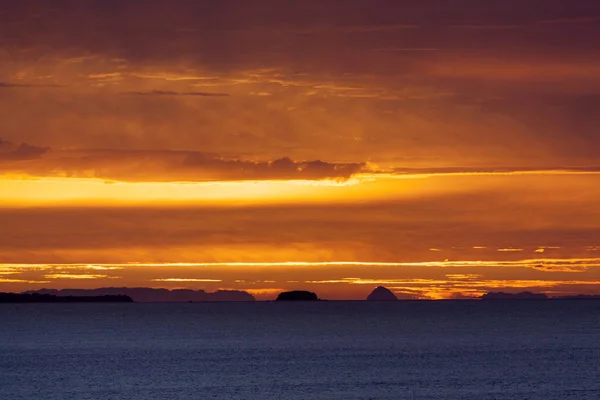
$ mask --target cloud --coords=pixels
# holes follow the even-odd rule
[[[152,151],[87,150],[75,151],[55,151],[48,157],[43,157],[50,149],[22,144],[18,149],[0,152],[0,160],[8,161],[0,166],[0,173],[9,174],[23,174],[41,177],[59,177],[98,178],[107,180],[145,182],[184,181],[232,181],[255,180],[309,180],[338,179],[345,180],[366,169],[366,163],[350,163],[328,162],[320,160],[299,161],[285,157],[272,160],[247,160],[231,157],[230,158],[208,153],[164,150]],[[11,162],[21,160],[36,160],[26,164]]]
[[[450,28],[459,29],[482,30],[500,30],[515,29],[521,27],[518,25],[452,25],[454,26],[450,26]]]
[[[130,75],[137,78],[146,79],[153,79],[169,81],[187,81],[210,80],[214,80],[219,78],[215,76],[199,76],[186,74],[166,73],[162,72],[148,73],[141,73],[133,73]]]
[[[113,270],[118,271],[129,268],[152,268],[157,267],[165,269],[178,268],[213,268],[231,267],[264,269],[297,268],[350,267],[368,267],[367,270],[376,268],[391,269],[406,269],[412,267],[420,269],[428,268],[445,270],[450,269],[463,269],[468,267],[474,270],[488,268],[501,268],[530,269],[551,272],[584,272],[590,269],[600,268],[600,258],[575,258],[553,259],[496,260],[482,261],[465,260],[445,261],[333,261],[269,261],[193,262],[141,262],[101,264],[97,266],[105,266],[107,271]],[[20,272],[30,270],[41,271],[86,271],[85,267],[80,264],[54,264],[0,263],[2,271]],[[355,284],[388,283],[400,283],[404,280],[388,280],[366,279],[355,277],[345,277],[330,281],[310,281],[314,283],[336,283],[349,282]],[[444,273],[444,278],[467,280],[482,277],[480,273]],[[187,279],[189,278],[158,278],[155,280]],[[211,279],[198,278],[208,282]],[[74,275],[70,272],[66,275]],[[80,275],[91,275],[86,273]]]
[[[580,17],[562,18],[553,19],[537,21],[536,24],[574,24],[594,22],[600,20],[600,15],[596,15],[594,16],[584,16]]]
[[[401,30],[408,30],[420,28],[419,25],[411,24],[366,24],[362,25],[358,24],[346,25],[325,24],[321,25],[315,25],[287,27],[262,30],[256,30],[258,31],[262,31],[279,34],[308,35],[336,34],[357,34],[380,33],[395,32]]]
[[[553,59],[541,60],[528,56],[518,60],[508,59],[501,60],[481,57],[470,57],[451,59],[435,64],[429,63],[424,67],[427,73],[440,78],[465,79],[512,82],[524,82],[530,86],[540,83],[546,83],[553,82],[562,86],[576,86],[582,82],[596,87],[600,81],[600,67],[596,64],[587,60],[575,57],[568,60]]]
[[[43,278],[50,279],[68,279],[72,280],[91,279],[103,279],[107,278],[114,279],[119,277],[97,274],[75,274],[57,273],[55,274],[45,274]]]
[[[600,166],[558,166],[534,167],[513,166],[511,167],[450,167],[428,168],[405,168],[399,167],[391,169],[391,173],[400,177],[405,176],[425,176],[444,175],[448,176],[477,175],[487,176],[492,175],[543,175],[582,174],[586,175],[589,174],[600,174]]]
[[[373,51],[378,52],[434,52],[442,50],[442,48],[428,47],[390,47],[388,48],[377,48],[373,49]]]
[[[101,79],[114,78],[121,77],[123,73],[119,72],[113,72],[111,73],[106,73],[90,74],[87,76],[91,79]]]
[[[105,271],[122,270],[123,267],[111,265],[74,264],[8,264],[4,265],[0,264],[0,273],[6,273],[10,274],[21,273],[29,271],[43,271],[55,273],[62,273],[74,271],[76,274],[79,273],[87,275],[86,271]]]
[[[556,272],[579,273],[587,271],[589,267],[588,266],[574,263],[572,265],[568,263],[560,264],[557,265],[540,263],[533,266],[532,268],[539,271],[546,272]]]
[[[346,33],[363,33],[386,32],[394,32],[399,30],[416,29],[420,26],[413,24],[379,24],[377,25],[359,25],[343,27],[336,28],[340,31]]]
[[[17,88],[15,89],[24,88],[62,88],[66,87],[62,85],[50,84],[24,84],[0,81],[0,89],[10,89]]]
[[[445,275],[448,279],[453,280],[475,280],[480,279],[484,276],[480,274],[447,274]]]
[[[38,159],[51,150],[49,147],[42,147],[30,145],[23,143],[19,147],[14,147],[11,142],[5,141],[0,138],[0,161],[18,161]],[[2,168],[0,165],[0,171]]]
[[[130,92],[125,92],[121,94],[144,96],[189,96],[212,97],[227,97],[230,95],[226,93],[197,92],[178,92],[174,91],[152,90],[154,91],[138,92],[134,91]]]
[[[12,283],[31,284],[42,284],[49,283],[49,281],[44,281],[28,280],[16,279],[0,278],[0,283]]]
[[[207,158],[202,153],[191,153],[183,161],[184,166],[206,168],[211,169],[215,168],[223,172],[226,176],[231,174],[231,179],[253,179],[253,177],[266,176],[271,177],[271,179],[314,179],[337,178],[346,179],[361,171],[365,165],[364,163],[331,163],[319,160],[309,161],[294,161],[286,157],[267,162],[263,161],[256,162],[252,161],[230,160]]]
[[[212,283],[218,282],[222,282],[222,280],[218,279],[214,279],[194,278],[158,278],[154,279],[151,279],[151,281],[162,282],[214,282]]]
[[[24,143],[17,147],[10,142],[0,140],[0,174],[11,174],[50,177],[94,178],[130,182],[156,182],[179,181],[202,182],[221,181],[268,180],[321,180],[325,179],[346,180],[358,174],[370,174],[373,179],[386,179],[425,178],[439,176],[459,176],[562,175],[600,175],[600,166],[499,167],[473,167],[393,168],[385,170],[364,162],[332,162],[320,160],[294,160],[289,157],[284,157],[267,160],[245,159],[240,157],[193,151],[165,150],[117,150],[113,149],[51,150],[50,148],[31,145]],[[18,161],[29,160],[26,164]]]

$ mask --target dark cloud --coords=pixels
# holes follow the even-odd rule
[[[55,147],[182,148],[221,153],[245,152],[266,160],[284,154],[296,159],[324,159],[388,161],[395,156],[430,157],[457,165],[488,160],[491,165],[502,159],[512,165],[528,162],[567,164],[580,157],[597,158],[589,149],[596,147],[597,118],[577,104],[560,106],[524,101],[530,95],[597,93],[600,87],[600,25],[594,23],[600,12],[600,3],[594,0],[509,0],[505,1],[455,0],[441,1],[371,0],[281,2],[276,0],[177,1],[175,8],[159,0],[146,0],[142,8],[135,2],[85,1],[50,4],[40,1],[3,2],[0,17],[1,81],[29,84],[60,83],[69,87],[55,96],[35,90],[5,90],[0,101],[0,118],[3,135],[14,141],[46,143]],[[230,94],[229,101],[187,101],[190,97],[219,96]],[[138,101],[141,96],[157,100]]]
[[[409,175],[414,174],[421,175],[459,175],[463,174],[467,175],[471,174],[492,175],[496,174],[499,175],[539,174],[550,173],[554,174],[563,173],[583,174],[588,173],[593,174],[600,173],[600,166],[565,166],[558,165],[554,166],[541,166],[537,167],[519,166],[507,167],[503,166],[499,167],[452,167],[430,168],[394,168],[393,173],[400,175]]]
[[[380,168],[364,162],[332,162],[320,160],[294,160],[289,157],[276,158],[271,160],[244,159],[238,156],[225,156],[215,153],[192,151],[160,150],[125,150],[103,149],[57,150],[50,152],[50,148],[23,144],[16,146],[10,142],[0,140],[0,173],[18,173],[41,177],[59,176],[97,178],[121,181],[157,182],[176,181],[226,181],[249,180],[311,180],[334,179],[346,180],[359,173],[368,173],[387,177],[392,176],[401,177],[407,175],[435,176],[454,175],[557,175],[600,174],[600,165],[546,165],[500,166],[408,167]],[[17,163],[23,160],[30,160],[27,164]]]
[[[451,28],[461,29],[482,30],[502,30],[519,28],[521,26],[517,25],[454,25],[456,26],[451,26]]]
[[[30,145],[23,143],[16,148],[11,142],[5,141],[0,138],[0,161],[13,161],[32,160],[40,158],[51,149],[48,147],[42,147]],[[11,164],[3,164],[5,166]],[[0,170],[4,167],[0,166]]]
[[[0,89],[29,88],[62,88],[66,87],[62,85],[48,84],[22,84],[18,83],[4,82],[0,81]]]
[[[152,252],[167,254],[166,260],[182,257],[187,261],[200,261],[199,255],[223,250],[221,255],[246,260],[255,256],[271,259],[271,250],[277,249],[295,251],[294,256],[312,259],[311,252],[332,260],[406,261],[439,260],[504,260],[548,257],[552,258],[595,257],[597,252],[588,252],[585,247],[600,244],[597,211],[598,189],[581,199],[570,201],[569,186],[555,183],[555,190],[542,192],[538,187],[516,183],[513,188],[520,195],[508,197],[504,191],[494,190],[478,193],[432,196],[348,204],[328,204],[306,205],[299,204],[223,207],[192,205],[171,207],[144,205],[117,207],[54,207],[0,208],[0,262],[20,262],[36,251],[50,253],[54,250],[107,250],[112,261],[126,261],[135,249],[153,249],[150,253],[143,252],[143,257],[151,256]],[[519,245],[523,252],[498,252],[497,248]],[[74,251],[69,257],[74,262],[99,262],[93,258],[79,259]],[[540,247],[557,244],[562,248],[548,249],[542,254],[533,252]],[[539,204],[539,197],[556,197],[556,203]],[[184,255],[172,250],[186,247],[194,248],[190,254]],[[55,255],[49,260],[28,258],[28,262],[58,262]],[[431,252],[429,248],[439,248],[440,252]],[[566,199],[558,199],[562,191]],[[129,253],[115,249],[130,249]],[[483,245],[486,249],[472,249]]]
[[[431,47],[434,42],[446,48],[511,48],[527,53],[544,44],[567,51],[574,46],[590,46],[594,40],[587,36],[574,42],[568,33],[576,33],[581,23],[554,23],[559,29],[549,32],[519,32],[520,40],[515,42],[515,35],[464,35],[447,28],[454,26],[535,26],[537,21],[583,21],[600,14],[600,8],[595,0],[579,0],[566,3],[562,0],[510,0],[492,3],[475,0],[424,1],[388,0],[329,2],[310,0],[294,3],[272,0],[234,1],[176,1],[177,7],[170,7],[160,0],[145,1],[142,13],[138,4],[90,0],[49,5],[44,2],[25,0],[3,7],[0,43],[11,48],[32,49],[34,45],[43,48],[78,50],[90,53],[124,57],[132,61],[149,60],[184,59],[229,69],[240,63],[257,65],[259,60],[301,64],[348,66],[348,61],[356,61],[355,68],[370,62],[351,54],[377,43],[381,46],[406,45],[407,40],[416,47]],[[551,41],[564,35],[568,36],[557,43]],[[312,55],[308,61],[299,55]]]
[[[191,96],[212,97],[227,97],[230,95],[226,93],[197,92],[180,92],[172,91],[152,90],[154,91],[140,92],[124,92],[123,94],[131,95],[148,96]]]
[[[548,20],[537,21],[537,23],[542,24],[565,24],[592,23],[600,20],[600,15],[593,16],[585,16],[566,18],[560,18]]]
[[[308,161],[295,161],[286,157],[269,161],[253,161],[234,158],[226,158],[210,153],[179,151],[128,151],[106,150],[55,151],[49,157],[41,158],[50,149],[23,144],[16,149],[0,153],[0,160],[8,161],[29,160],[38,160],[24,164],[8,162],[0,165],[0,172],[8,173],[13,172],[29,174],[33,176],[58,176],[85,177],[124,181],[221,181],[244,180],[298,180],[347,179],[366,168],[365,163],[335,163],[318,160]]]
[[[292,28],[294,27],[278,29],[277,33],[300,34],[320,34],[337,32],[337,33],[360,34],[382,32],[391,32],[410,29],[416,29],[420,26],[412,24],[393,24],[371,25],[361,25],[339,26],[328,24],[329,25],[313,26],[308,26],[304,28]]]
[[[267,162],[263,162],[235,160],[229,160],[218,158],[208,158],[202,153],[191,153],[183,161],[183,166],[190,168],[199,168],[203,170],[213,171],[217,174],[221,174],[226,179],[236,180],[241,179],[256,179],[262,176],[272,179],[321,179],[332,178],[347,179],[359,172],[365,167],[365,163],[330,163],[319,160],[309,161],[294,161],[286,157]]]

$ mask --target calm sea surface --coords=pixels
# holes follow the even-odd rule
[[[593,399],[600,400],[600,301],[526,302],[399,302],[394,304],[357,302],[278,303],[130,304],[0,304],[0,399],[244,399]]]

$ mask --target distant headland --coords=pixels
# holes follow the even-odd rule
[[[534,293],[527,291],[516,293],[494,292],[489,292],[481,296],[481,300],[548,300],[548,295],[541,293]]]
[[[131,288],[127,287],[104,287],[106,288],[88,289],[43,289],[32,291],[23,292],[23,294],[39,294],[59,296],[86,297],[84,296],[128,296],[136,302],[251,302],[256,300],[249,292],[234,290],[219,290],[211,293],[203,290],[177,289],[172,290],[159,288],[135,287]]]
[[[583,295],[585,294],[574,295],[560,296],[550,297],[545,294],[541,293],[535,293],[527,291],[515,293],[497,292],[489,292],[481,296],[479,299],[484,300],[600,300],[600,295]]]
[[[131,297],[124,295],[112,295],[90,296],[58,296],[49,294],[29,293],[31,294],[19,293],[0,293],[0,303],[131,303],[134,301]]]

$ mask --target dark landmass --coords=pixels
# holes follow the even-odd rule
[[[121,287],[111,287],[107,288],[87,289],[43,289],[24,292],[24,294],[46,294],[58,296],[72,296],[76,297],[89,296],[114,296],[121,295],[130,297],[136,302],[216,302],[214,301],[228,302],[255,301],[255,298],[250,294],[244,291],[230,290],[220,290],[210,293],[203,290],[178,289],[172,290],[157,288],[151,288],[139,287],[135,288]]]
[[[490,292],[483,295],[481,297],[482,300],[547,300],[549,299],[547,295],[540,293],[534,293],[526,291],[524,292],[516,293],[494,292]]]
[[[276,301],[314,301],[319,300],[318,296],[315,293],[307,291],[290,291],[288,292],[283,292],[278,295]]]
[[[131,297],[124,295],[111,295],[89,296],[58,296],[50,294],[46,294],[32,293],[28,294],[20,293],[0,293],[0,303],[81,303],[110,303],[114,302],[121,303],[130,303],[134,301]]]
[[[255,302],[255,298],[247,292],[235,290],[219,290],[213,293],[202,290],[180,289],[170,290],[166,289],[141,287],[134,288],[122,287],[108,287],[93,289],[43,289],[27,291],[20,294],[12,293],[0,293],[0,302],[108,302],[112,301],[127,302]],[[600,300],[600,295],[574,295],[550,297],[544,294],[528,292],[513,293],[499,292],[490,292],[478,298],[469,298],[464,300]],[[315,293],[307,291],[291,291],[279,293],[276,301],[309,301],[320,300]],[[367,297],[366,301],[393,301],[398,300],[396,295],[387,288],[379,286]],[[427,301],[411,298],[406,300]],[[125,297],[129,300],[119,300]],[[49,296],[41,298],[41,295]]]
[[[600,300],[600,295],[585,295],[581,294],[579,295],[563,296],[555,297],[552,299],[563,300]]]
[[[593,295],[581,294],[575,295],[557,296],[549,297],[545,294],[539,293],[534,293],[527,291],[518,293],[494,292],[490,292],[481,296],[479,299],[482,300],[600,300],[600,295]]]
[[[368,296],[366,300],[369,301],[397,301],[398,299],[394,293],[388,289],[382,286],[379,286],[373,290]]]

